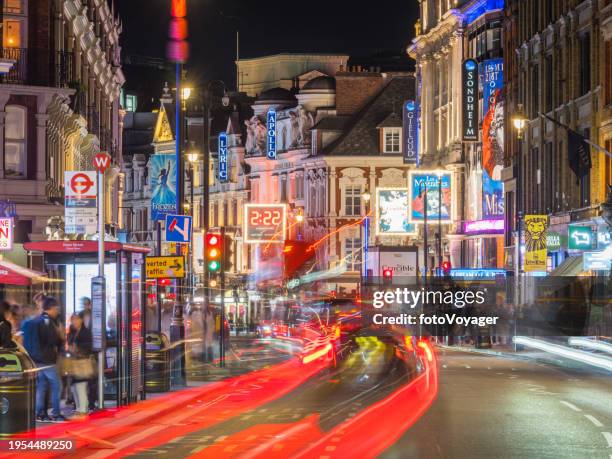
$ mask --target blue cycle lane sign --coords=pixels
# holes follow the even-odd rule
[[[166,242],[185,243],[191,243],[192,217],[183,215],[166,215]]]

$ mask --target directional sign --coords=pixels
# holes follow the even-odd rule
[[[598,252],[583,252],[583,269],[586,271],[592,270],[595,271],[606,271],[611,269],[612,265],[612,260],[609,255],[606,251],[602,251]]]
[[[589,226],[569,225],[568,232],[568,248],[576,250],[589,250],[596,247],[596,236],[593,231],[593,229]]]
[[[97,232],[97,209],[96,205],[97,189],[96,172],[90,171],[65,171],[65,232],[68,234],[92,234]]]
[[[168,242],[189,243],[191,240],[192,216],[176,215],[166,215],[166,241]]]
[[[147,257],[145,266],[146,270],[146,279],[172,278],[185,278],[185,258],[182,256],[163,256],[161,257]]]
[[[109,154],[105,152],[99,152],[94,156],[93,165],[96,170],[101,173],[104,173],[106,169],[110,166],[111,162],[111,158]]]

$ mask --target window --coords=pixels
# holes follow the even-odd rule
[[[532,88],[531,86],[532,95],[531,114],[530,118],[532,119],[536,118],[539,114],[540,110],[539,101],[540,92],[539,69],[539,65],[534,65],[532,75]]]
[[[17,106],[6,106],[5,128],[4,167],[6,178],[25,178],[26,174],[26,142],[25,138],[26,128],[26,108]]]
[[[589,32],[584,34],[579,37],[580,45],[580,68],[578,69],[580,73],[580,95],[583,95],[590,91],[591,87],[590,57],[590,36]]]
[[[605,89],[605,104],[608,105],[612,104],[612,84],[608,84],[612,80],[612,40],[610,40],[605,42],[605,79],[608,83],[604,85]]]
[[[384,146],[383,153],[399,153],[401,152],[400,148],[401,128],[383,128],[384,134]]]
[[[361,186],[348,186],[345,190],[345,214],[348,216],[360,216],[361,212]]]
[[[135,112],[137,108],[137,96],[135,95],[126,95],[125,98],[125,110],[129,112]]]
[[[23,8],[23,0],[4,0],[4,4],[3,11],[4,13],[13,14],[22,14],[24,13]]]
[[[283,204],[287,202],[287,176],[288,175],[284,174],[280,176],[280,200]]]
[[[547,55],[545,59],[546,71],[546,78],[545,82],[546,86],[545,99],[545,109],[547,112],[552,110],[553,106],[553,66],[552,55]]]
[[[303,199],[304,180],[304,176],[301,174],[296,174],[295,178],[296,194],[296,199],[300,200]]]
[[[3,22],[3,46],[6,48],[22,48],[22,26],[23,22],[19,20],[13,20],[5,19]]]
[[[362,247],[361,238],[346,238],[345,241],[345,260],[347,271],[361,271]]]
[[[590,195],[591,188],[590,185],[590,173],[587,173],[580,181],[580,206],[583,207],[589,206],[591,202]],[[590,130],[585,128],[583,134],[586,139],[590,139]]]
[[[233,200],[232,203],[232,224],[237,226],[239,224],[238,219],[238,205],[237,201]]]
[[[546,152],[546,166],[542,168],[545,175],[545,184],[546,190],[544,195],[545,199],[544,210],[549,213],[553,211],[553,197],[554,187],[553,189],[554,172],[556,165],[553,160],[553,146],[552,142],[548,142],[545,146]]]

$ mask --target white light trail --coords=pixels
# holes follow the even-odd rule
[[[571,346],[577,346],[612,354],[612,344],[602,341],[594,340],[586,338],[580,337],[570,337],[567,343]]]

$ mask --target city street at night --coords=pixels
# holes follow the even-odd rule
[[[612,0],[383,0],[363,5],[350,0],[311,0],[303,2],[236,0],[0,0],[0,458],[39,459],[492,459],[612,459]]]

